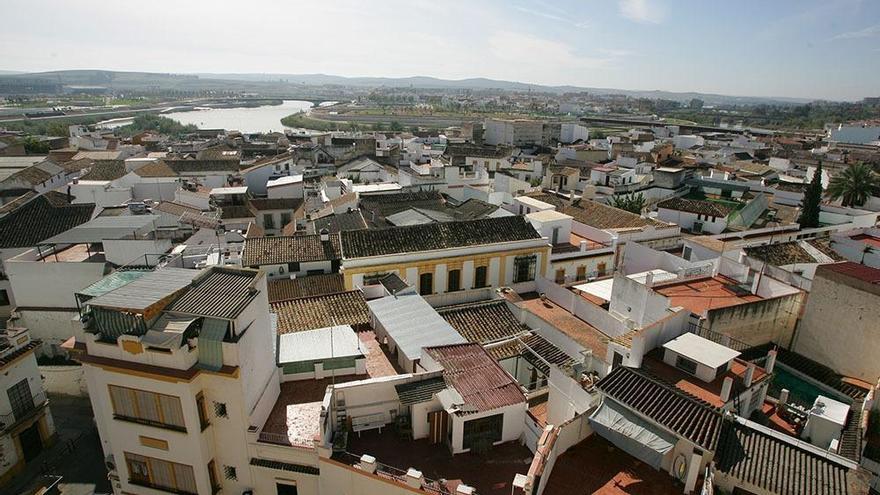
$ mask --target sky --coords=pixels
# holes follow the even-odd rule
[[[866,96],[880,96],[880,0],[322,0],[189,0],[136,2],[113,0],[3,0],[0,36],[0,70],[35,71],[70,69],[97,69],[184,73],[263,73],[393,77],[430,76],[451,79],[482,77],[539,84],[643,90],[692,91],[730,95],[856,100]]]

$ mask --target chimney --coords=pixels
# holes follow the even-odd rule
[[[645,286],[650,287],[648,288],[652,287],[653,283],[654,273],[649,271],[646,275],[645,284]]]
[[[782,389],[779,395],[777,407],[777,409],[786,405],[788,401],[789,397],[789,393],[790,393],[788,389]]]
[[[755,367],[754,363],[749,363],[749,364],[745,372],[744,382],[745,388],[751,387],[752,384]]]
[[[326,228],[322,228],[320,231],[320,238],[321,242],[328,242],[329,240],[329,232]]]
[[[777,356],[777,350],[769,350],[766,361],[764,366],[765,370],[768,374],[772,373],[775,367]]]
[[[580,242],[580,252],[586,252],[587,248],[587,241],[583,240],[581,241]]]
[[[725,377],[724,382],[723,380],[722,387],[720,397],[723,403],[727,403],[730,398],[730,394],[732,389],[733,383],[733,379],[730,377]]]
[[[413,468],[409,468],[406,473],[405,477],[407,485],[408,485],[414,488],[421,489],[423,485],[424,479],[422,472]]]
[[[371,474],[375,474],[377,466],[376,458],[367,454],[363,454],[360,459],[359,465],[361,469]]]

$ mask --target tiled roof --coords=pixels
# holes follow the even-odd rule
[[[163,161],[159,160],[143,166],[135,170],[135,174],[141,177],[150,178],[173,177],[177,177],[180,175]]]
[[[177,216],[182,216],[183,214],[188,212],[195,215],[201,215],[201,210],[191,206],[171,201],[161,201],[151,209]]]
[[[446,388],[446,384],[443,377],[437,377],[429,379],[409,382],[395,386],[400,403],[405,406],[428,401],[438,392]]]
[[[166,158],[165,161],[170,168],[179,174],[193,173],[198,172],[237,172],[240,167],[240,160],[236,159],[221,159],[217,160],[209,159],[184,159]]]
[[[786,495],[817,494],[840,495],[867,493],[867,490],[861,491],[849,485],[853,482],[847,468],[826,458],[771,435],[731,421],[724,421],[721,431],[715,458],[716,469],[746,484],[761,488],[763,493]]]
[[[805,249],[800,244],[800,240],[790,242],[743,248],[748,256],[772,264],[770,265],[780,266],[798,263],[818,263],[819,261]]]
[[[817,277],[826,272],[832,272],[872,284],[880,284],[880,269],[871,267],[857,263],[847,261],[847,262],[825,265],[818,267],[816,274]]]
[[[724,217],[731,213],[735,208],[729,205],[716,202],[701,200],[696,200],[681,198],[673,198],[658,203],[657,207],[662,208],[699,214],[717,217]]]
[[[447,384],[453,387],[464,400],[465,408],[455,414],[464,415],[473,412],[484,412],[526,402],[526,398],[515,381],[487,352],[480,344],[467,343],[425,348],[424,350],[443,368],[443,375]]]
[[[688,439],[692,442],[710,451],[714,451],[722,421],[722,417],[718,410],[695,398],[641,371],[623,366],[619,366],[597,383],[597,387],[606,395],[672,431]]]
[[[315,232],[319,232],[324,229],[332,233],[337,233],[343,231],[366,229],[367,225],[360,210],[351,210],[353,211],[340,212],[317,219],[313,221],[313,227]]]
[[[290,463],[267,459],[257,458],[251,458],[250,463],[253,466],[298,473],[316,476],[320,475],[320,469],[317,467],[305,465]]]
[[[666,227],[669,225],[652,219],[644,218],[639,215],[594,201],[584,200],[579,200],[570,205],[566,200],[555,195],[546,193],[534,193],[527,196],[555,206],[557,211],[573,217],[575,221],[600,229],[625,229],[642,228],[650,225],[657,227]]]
[[[4,183],[11,183],[19,181],[22,181],[32,186],[36,186],[51,179],[52,175],[36,166],[37,165],[32,165],[15,172],[1,182]]]
[[[521,352],[525,359],[549,377],[550,369],[548,363],[554,365],[562,370],[568,370],[577,362],[554,344],[548,341],[538,334],[532,333],[522,337],[519,340],[523,345]]]
[[[168,311],[173,312],[227,319],[236,318],[240,313],[257,295],[259,291],[252,285],[259,272],[254,270],[225,268],[214,267],[194,279],[191,287],[168,307]]]
[[[259,237],[246,239],[242,253],[242,266],[254,266],[300,262],[308,262],[338,260],[342,258],[339,236],[331,233],[328,241],[321,241],[320,234],[310,235]]]
[[[438,308],[437,311],[453,328],[470,342],[484,344],[508,338],[528,331],[528,327],[524,326],[508,308],[506,301],[497,301],[479,302]]]
[[[254,198],[250,200],[250,204],[253,210],[259,211],[270,210],[296,210],[303,204],[303,200],[294,198]]]
[[[120,160],[101,160],[95,162],[94,166],[79,178],[81,180],[104,181],[111,181],[123,177],[126,173],[124,162]]]
[[[90,203],[70,205],[62,202],[63,195],[54,192],[50,192],[45,195],[37,197],[4,216],[0,220],[0,248],[20,248],[36,246],[39,242],[57,235],[89,221],[95,209],[95,205]]]
[[[372,230],[347,231],[341,233],[343,249],[346,258],[356,258],[394,254],[445,249],[533,239],[540,239],[540,235],[523,217],[511,216],[510,217],[492,218],[458,222],[438,223]]]
[[[277,330],[278,334],[330,327],[336,325],[349,325],[355,328],[367,326],[370,322],[370,313],[365,300],[361,291],[355,290],[346,292],[302,298],[272,304],[272,311],[277,315]]]
[[[323,274],[303,276],[292,279],[284,279],[272,280],[267,283],[268,289],[269,303],[293,299],[344,292],[344,279],[342,274]]]

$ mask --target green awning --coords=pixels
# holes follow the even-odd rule
[[[198,338],[198,360],[201,367],[205,369],[216,371],[220,369],[223,365],[223,358],[222,343],[225,337],[229,322],[225,320],[210,318],[205,318]]]

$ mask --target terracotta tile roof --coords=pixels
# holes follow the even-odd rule
[[[0,183],[11,183],[19,181],[22,181],[33,186],[39,185],[47,181],[52,178],[53,175],[41,169],[35,165],[32,165],[15,172],[9,176]]]
[[[95,162],[94,166],[79,178],[81,180],[106,181],[112,181],[120,178],[127,174],[125,167],[124,162],[120,160],[101,160]]]
[[[461,247],[482,245],[533,239],[540,239],[540,235],[528,221],[519,216],[510,216],[457,222],[437,223],[371,230],[347,231],[341,233],[343,248],[346,258],[355,258],[446,249]]]
[[[607,396],[704,448],[711,451],[715,450],[719,431],[723,420],[719,411],[700,400],[642,371],[623,366],[619,366],[597,383],[597,387]]]
[[[170,168],[179,174],[183,174],[201,172],[235,172],[239,171],[240,163],[240,159],[194,159],[166,158],[165,161]]]
[[[177,216],[181,216],[185,213],[190,213],[196,215],[201,215],[201,210],[191,206],[171,201],[161,201],[151,209]]]
[[[525,325],[521,324],[514,314],[509,310],[505,301],[488,301],[437,308],[437,312],[459,333],[470,342],[484,344],[509,338],[515,335],[521,334],[530,330]]]
[[[322,217],[312,221],[314,231],[319,232],[324,229],[331,233],[337,233],[343,231],[366,229],[367,225],[359,209],[347,212],[345,211]]]
[[[632,229],[653,226],[658,228],[669,227],[670,224],[643,217],[636,214],[594,201],[584,200],[578,200],[569,206],[568,201],[553,194],[543,193],[534,193],[527,196],[555,206],[557,211],[571,216],[578,222],[600,229]]]
[[[253,267],[264,265],[337,260],[342,259],[342,253],[339,235],[330,234],[328,241],[321,241],[319,233],[312,235],[259,237],[245,239],[242,254],[242,265]]]
[[[856,263],[847,261],[848,262],[824,265],[819,267],[816,272],[817,277],[825,273],[830,272],[871,284],[880,284],[880,269],[870,267]]]
[[[254,270],[214,267],[202,273],[192,281],[192,286],[168,307],[166,311],[226,319],[235,319],[241,312],[257,295],[259,291],[253,285],[260,272]]]
[[[39,242],[69,230],[90,220],[96,206],[90,203],[70,205],[60,199],[65,196],[61,194],[50,192],[42,196],[37,197],[4,216],[0,220],[0,248],[20,248],[36,246]]]
[[[716,469],[743,483],[761,488],[762,492],[783,495],[817,494],[842,495],[851,495],[868,492],[866,484],[853,477],[849,469],[822,456],[771,435],[731,421],[723,421],[715,459]]]
[[[657,204],[657,208],[662,208],[717,217],[725,217],[736,209],[732,206],[721,203],[711,201],[697,200],[681,198],[673,198],[661,202]]]
[[[272,303],[287,300],[344,292],[344,279],[342,274],[323,274],[303,276],[292,279],[285,279],[271,280],[267,282],[269,302]]]
[[[157,160],[156,162],[150,163],[139,168],[134,171],[135,174],[141,177],[148,178],[177,177],[180,175],[170,167],[162,160]]]
[[[425,348],[424,350],[443,368],[443,375],[446,383],[454,388],[464,400],[468,410],[457,411],[456,415],[490,411],[520,403],[525,404],[526,399],[518,384],[514,380],[487,352],[480,344],[468,343]]]
[[[367,327],[370,323],[370,313],[362,292],[358,290],[311,297],[301,298],[272,304],[272,311],[277,315],[277,330],[278,334],[302,331],[339,325],[350,325],[356,329]]]

